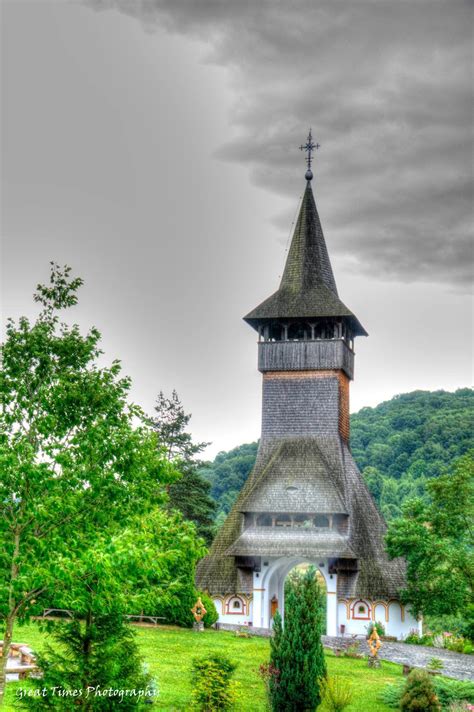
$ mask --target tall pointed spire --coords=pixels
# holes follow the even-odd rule
[[[354,336],[368,334],[356,317],[343,303],[339,298],[334,276],[310,181],[313,175],[309,166],[305,176],[307,182],[285,267],[279,289],[243,318],[256,329],[263,322],[291,319],[312,319],[334,317],[347,318]],[[308,167],[312,159],[311,152],[320,144],[313,144],[310,131],[307,144],[299,148],[308,152]]]
[[[308,180],[297,221],[279,290],[306,291],[316,289],[321,282],[337,296],[337,289],[323,233],[310,182]]]

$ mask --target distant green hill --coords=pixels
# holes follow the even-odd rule
[[[402,500],[415,495],[423,496],[425,483],[428,478],[436,477],[449,466],[452,461],[474,447],[473,425],[474,403],[474,391],[464,388],[453,393],[442,391],[417,391],[397,396],[372,408],[364,408],[351,416],[351,448],[356,461],[386,520],[399,516]],[[220,452],[213,462],[205,463],[199,471],[211,482],[211,493],[218,505],[218,519],[222,520],[229,511],[237,495],[252,469],[256,457],[257,443],[243,444],[227,452]]]

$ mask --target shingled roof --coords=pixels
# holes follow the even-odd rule
[[[377,598],[397,598],[399,590],[405,585],[405,562],[401,559],[389,560],[384,548],[385,522],[378,511],[347,446],[339,437],[327,438],[298,438],[270,443],[261,442],[255,466],[232,509],[213,543],[209,555],[199,562],[197,572],[197,585],[202,590],[207,590],[212,594],[223,594],[233,592],[252,593],[251,577],[240,577],[234,556],[252,553],[270,556],[270,545],[272,555],[285,556],[289,550],[296,550],[296,539],[301,539],[300,544],[311,548],[304,555],[310,557],[317,555],[353,557],[357,560],[357,571],[338,574],[338,593],[342,596]],[[243,511],[248,511],[246,504],[265,478],[265,474],[282,455],[287,447],[314,454],[315,466],[319,466],[323,457],[335,488],[340,495],[345,509],[349,515],[349,528],[347,536],[334,538],[333,534],[319,535],[308,530],[273,529],[273,535],[269,534],[267,527],[261,527],[261,534],[256,533],[256,527],[242,532]]]
[[[249,493],[240,502],[241,511],[256,512],[329,513],[347,513],[347,509],[335,484],[328,466],[315,440],[293,440],[289,439],[280,442]]]
[[[308,180],[280,286],[277,291],[243,318],[255,328],[261,321],[297,318],[342,317],[350,322],[354,335],[368,335],[356,317],[343,303],[339,298],[335,281],[321,225],[310,182]]]
[[[248,527],[226,553],[227,555],[242,556],[303,556],[314,558],[325,556],[352,559],[356,558],[354,553],[348,544],[347,537],[341,535],[335,531],[327,531],[301,528],[297,529],[266,527]]]

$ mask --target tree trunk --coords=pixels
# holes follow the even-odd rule
[[[6,669],[9,653],[11,646],[13,632],[13,628],[15,617],[13,612],[7,616],[5,624],[5,631],[3,641],[3,650],[2,655],[0,658],[0,706],[3,705],[6,680]]]
[[[5,622],[5,630],[2,655],[0,658],[0,706],[3,706],[6,680],[6,669],[12,641],[13,629],[14,624],[17,613],[17,609],[15,604],[13,588],[16,579],[18,575],[18,567],[17,562],[20,546],[20,528],[16,527],[14,534],[14,544],[11,565],[8,604],[8,612]]]
[[[84,709],[86,712],[93,710],[93,701],[87,697],[87,689],[90,685],[91,681],[90,676],[90,660],[92,649],[92,631],[91,631],[93,620],[92,612],[89,610],[86,615],[85,620],[85,626],[83,644],[83,676],[82,685],[84,697]]]

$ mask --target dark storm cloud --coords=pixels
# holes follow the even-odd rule
[[[101,0],[88,3],[95,9],[117,9],[140,20],[148,31],[162,25],[172,32],[187,34],[209,45],[207,60],[228,67],[236,98],[231,120],[238,136],[220,149],[219,157],[249,165],[254,182],[293,199],[301,189],[301,174],[295,168],[295,145],[304,138],[309,123],[322,146],[317,158],[315,181],[319,204],[331,249],[359,271],[389,280],[445,282],[459,289],[469,284],[471,260],[469,241],[472,229],[472,36],[472,3],[454,0],[327,2],[257,2],[169,0]],[[291,217],[287,213],[275,221],[287,231]]]

